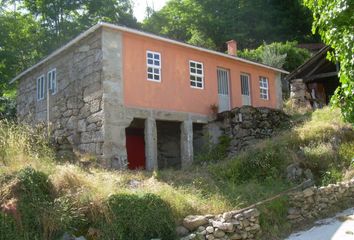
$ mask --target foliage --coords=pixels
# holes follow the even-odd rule
[[[19,234],[16,223],[13,217],[0,212],[0,240],[4,240],[13,239],[21,240],[22,236]]]
[[[215,145],[211,143],[206,144],[202,150],[195,157],[195,163],[199,164],[200,163],[205,163],[218,162],[225,159],[227,157],[228,149],[230,145],[231,140],[229,137],[225,136],[221,136],[220,138],[219,136],[219,143]]]
[[[7,1],[0,1],[0,97],[3,97],[5,90],[13,89],[16,85],[9,85],[9,81],[16,75],[71,39],[83,31],[100,21],[104,21],[136,28],[140,28],[133,14],[131,0],[103,0],[99,1],[89,0],[68,1],[32,0],[25,0]],[[18,10],[10,8],[11,4],[16,5]]]
[[[340,71],[339,73],[341,85],[336,91],[332,101],[333,105],[340,106],[343,115],[346,120],[354,124],[354,60],[353,56],[354,48],[354,4],[353,0],[324,0],[320,1],[316,0],[304,0],[304,4],[313,12],[313,25],[312,29],[313,33],[318,32],[325,43],[333,48],[336,52],[331,54],[330,58],[334,61],[338,61],[340,64]]]
[[[4,96],[0,96],[0,120],[6,119],[9,120],[14,120],[16,116],[16,102],[13,96],[9,96],[5,95]]]
[[[17,73],[33,64],[36,61],[43,56],[43,52],[40,51],[43,47],[44,31],[42,30],[40,25],[31,14],[22,14],[14,12],[0,12],[0,90],[0,97],[9,89],[14,86],[8,86],[10,79],[14,77]]]
[[[165,35],[172,38],[188,42],[195,37],[193,32],[195,32],[200,36],[208,36],[217,50],[225,50],[225,42],[231,39],[238,40],[240,48],[253,48],[258,46],[264,41],[268,42],[293,40],[304,41],[311,41],[315,39],[311,34],[311,13],[297,0],[291,1],[273,0],[269,1],[255,0],[171,0],[159,11],[155,12],[144,21],[143,28],[148,31],[158,34]]]
[[[285,158],[286,159],[289,153],[288,152],[285,145],[281,144],[278,142],[274,143],[271,141],[266,141],[260,149],[250,149],[239,156],[223,165],[213,166],[213,171],[216,176],[229,179],[228,180],[238,184],[243,183],[252,179],[256,180],[261,181],[268,178],[272,179],[276,179],[280,177],[284,174],[283,170],[286,166],[283,165],[286,164]]]
[[[130,194],[121,194],[117,195],[112,195],[108,200],[109,207],[112,212],[109,222],[102,223],[102,226],[104,235],[104,239],[131,239],[142,240],[155,238],[168,239],[174,239],[175,229],[175,225],[171,211],[170,206],[159,197],[153,194],[146,194],[141,196]]]
[[[265,43],[256,49],[251,50],[247,49],[238,52],[238,56],[248,59],[266,64],[271,66],[278,67],[283,67],[285,70],[292,71],[306,61],[310,57],[310,53],[308,50],[299,48],[297,46],[297,41],[290,42],[288,41],[284,43],[279,42],[275,42],[270,44],[265,44]]]

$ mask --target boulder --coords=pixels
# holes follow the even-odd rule
[[[205,216],[197,215],[190,215],[185,218],[184,218],[183,222],[183,226],[187,228],[188,230],[192,231],[196,229],[200,226],[208,224],[209,221],[208,220]]]

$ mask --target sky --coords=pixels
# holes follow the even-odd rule
[[[156,11],[160,10],[165,4],[168,0],[134,0],[134,14],[138,21],[141,22],[144,20],[145,16],[146,7],[148,6],[153,8]]]

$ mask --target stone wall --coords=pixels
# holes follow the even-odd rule
[[[309,92],[307,90],[306,84],[304,83],[302,79],[295,79],[291,81],[290,86],[290,98],[292,106],[292,107],[303,108],[307,108],[311,109],[312,108],[310,102],[311,96]]]
[[[177,231],[178,235],[183,236],[180,240],[189,240],[196,239],[201,240],[203,239],[214,240],[221,239],[219,240],[257,239],[261,233],[261,229],[259,223],[259,218],[260,212],[256,209],[250,209],[243,211],[234,211],[228,212],[215,216],[211,215],[199,216],[191,215],[186,217],[183,221],[183,226],[177,227]]]
[[[327,186],[321,187],[314,187],[308,188],[302,191],[290,193],[289,196],[289,205],[291,206],[288,211],[288,219],[292,224],[299,225],[318,218],[322,217],[327,214],[332,212],[335,207],[337,211],[342,205],[344,209],[346,204],[351,203],[352,206],[354,198],[354,179],[346,182],[342,182],[337,184],[331,184]]]
[[[103,127],[102,93],[102,47],[101,30],[97,30],[84,38],[75,45],[49,60],[32,71],[19,80],[19,84],[17,102],[17,114],[19,122],[34,125],[43,122],[45,125],[47,121],[47,95],[43,100],[37,101],[36,94],[36,79],[43,74],[46,78],[47,72],[56,67],[57,89],[57,94],[49,96],[49,117],[51,125],[51,130],[53,138],[58,147],[59,154],[63,154],[75,150],[100,156],[102,155],[102,147],[104,135]]]
[[[223,131],[223,134],[231,138],[230,154],[234,154],[238,152],[258,140],[273,136],[278,128],[289,125],[289,117],[281,110],[262,107],[257,108],[250,106],[244,106],[240,108],[235,108],[230,111],[220,113],[216,122]]]

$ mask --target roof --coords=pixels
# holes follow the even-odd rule
[[[81,40],[97,30],[102,27],[104,27],[112,29],[130,33],[151,38],[162,41],[189,48],[219,56],[224,57],[238,61],[265,68],[278,72],[286,74],[289,74],[289,72],[282,69],[276,68],[263,64],[248,60],[238,57],[204,48],[192,45],[182,42],[163,37],[153,34],[141,31],[126,27],[103,22],[100,22],[79,35],[75,38],[40,61],[36,64],[22,72],[12,79],[9,83],[12,83],[51,59],[72,46]]]
[[[321,59],[325,59],[328,51],[330,48],[329,46],[325,46],[304,63],[298,67],[288,75],[285,78],[285,79],[290,81],[293,79],[294,79],[309,67],[313,64]]]

